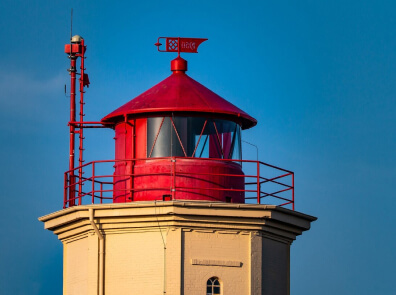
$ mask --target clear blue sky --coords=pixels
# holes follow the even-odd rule
[[[394,1],[205,1],[117,1],[34,1],[2,0],[0,4],[0,26],[1,46],[0,65],[0,185],[1,189],[0,224],[0,288],[2,294],[62,294],[62,245],[52,233],[44,230],[37,217],[62,209],[63,172],[68,168],[68,122],[69,103],[63,92],[63,85],[69,81],[67,70],[69,64],[62,47],[69,41],[70,7],[74,8],[73,33],[83,35],[88,46],[86,66],[92,83],[86,94],[86,120],[97,120],[168,76],[172,54],[159,54],[153,45],[158,36],[181,36],[210,38],[200,48],[199,55],[184,55],[189,61],[189,75],[256,118],[259,122],[256,127],[243,133],[243,139],[260,146],[260,160],[292,170],[296,173],[296,210],[318,217],[311,230],[299,237],[291,246],[291,294],[382,294],[395,294],[394,280],[396,257],[395,205],[396,149],[396,5]],[[87,132],[87,160],[113,158],[113,131]],[[245,145],[244,158],[255,159],[255,150]]]

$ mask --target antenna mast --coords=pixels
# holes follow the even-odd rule
[[[69,154],[69,173],[70,177],[67,180],[69,188],[69,196],[63,196],[69,200],[69,206],[73,206],[76,205],[76,185],[79,184],[78,195],[78,204],[81,205],[82,179],[83,175],[82,166],[84,161],[83,158],[83,122],[84,114],[83,110],[84,102],[84,87],[89,85],[88,75],[83,72],[85,71],[84,64],[86,47],[84,44],[84,39],[78,35],[72,36],[72,26],[73,8],[71,14],[70,44],[65,44],[65,53],[67,53],[70,60],[70,68],[68,69],[71,78],[70,103],[70,119],[68,124],[70,129],[69,139],[70,137]],[[76,122],[76,74],[80,75],[79,82],[80,101],[79,116],[79,122]],[[79,135],[79,156],[78,177],[75,173],[75,136],[77,132]],[[78,57],[80,57],[80,73],[77,73],[76,62]]]

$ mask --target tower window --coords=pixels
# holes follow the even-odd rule
[[[211,277],[207,282],[207,288],[206,295],[217,295],[221,294],[221,288],[219,280],[217,277]]]

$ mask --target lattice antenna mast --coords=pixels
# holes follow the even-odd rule
[[[69,198],[69,206],[74,206],[76,203],[76,185],[79,184],[79,193],[82,189],[82,183],[81,181],[83,176],[82,167],[84,161],[83,158],[83,119],[84,115],[83,111],[84,101],[84,87],[89,85],[89,80],[88,75],[84,73],[85,69],[84,64],[86,47],[84,44],[84,39],[78,35],[72,36],[73,8],[71,11],[70,44],[65,44],[65,53],[67,53],[70,60],[70,68],[68,69],[71,78],[70,87],[70,119],[68,124],[70,129],[69,137],[70,141],[69,148],[69,168],[70,176],[67,180],[69,187],[69,196],[64,196]],[[77,132],[79,135],[79,166],[78,177],[75,172],[75,136]],[[79,82],[80,101],[79,114],[79,122],[76,121],[76,75],[80,75]],[[76,61],[79,56],[80,58],[80,73],[77,73]],[[79,198],[79,203],[81,202],[81,198]]]

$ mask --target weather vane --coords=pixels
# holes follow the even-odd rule
[[[181,52],[192,53],[198,53],[198,49],[199,45],[209,39],[203,38],[193,38],[171,37],[159,37],[154,45],[157,46],[158,51],[163,52],[178,52],[179,56]],[[165,39],[165,49],[164,49],[159,48],[163,45],[160,41]]]

